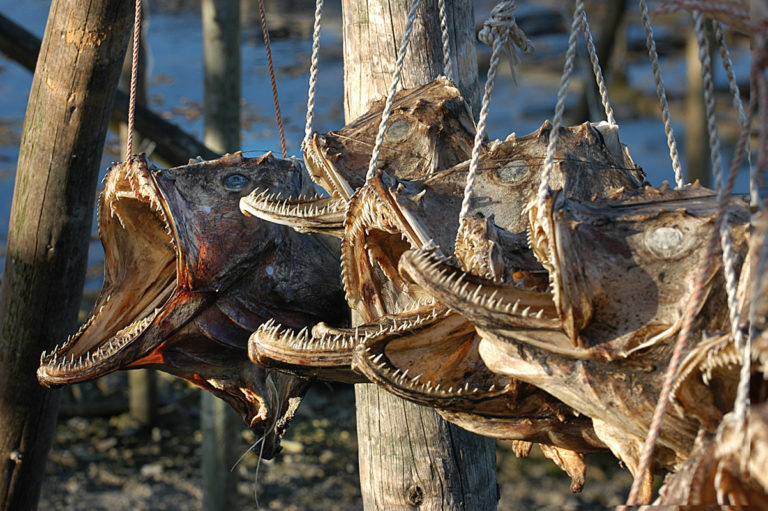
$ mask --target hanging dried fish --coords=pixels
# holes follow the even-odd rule
[[[316,184],[328,192],[330,197],[290,198],[286,195],[269,194],[259,188],[241,202],[244,213],[291,227],[301,232],[323,232],[341,237],[344,229],[343,223],[347,205],[355,190],[363,185],[385,103],[383,99],[373,103],[368,112],[340,130],[323,134],[314,134],[305,152],[305,161],[310,175]],[[475,128],[472,116],[458,89],[446,78],[440,77],[424,86],[400,91],[396,94],[391,116],[379,159],[379,168],[401,179],[415,179],[424,178],[468,159],[472,150]]]
[[[284,430],[291,399],[300,398],[307,386],[303,380],[257,367],[248,360],[246,344],[249,334],[270,317],[295,327],[312,324],[323,318],[341,322],[345,311],[336,266],[338,251],[318,237],[299,234],[290,229],[243,216],[238,209],[240,198],[257,187],[296,194],[311,186],[292,161],[275,159],[270,153],[252,160],[238,153],[207,162],[191,161],[189,165],[166,170],[152,170],[142,156],[115,165],[108,174],[99,204],[99,231],[105,251],[105,283],[92,315],[78,332],[41,359],[37,377],[43,385],[58,386],[92,379],[119,369],[152,367],[177,375],[217,395],[229,403],[258,436],[266,435],[264,454],[271,457]]]

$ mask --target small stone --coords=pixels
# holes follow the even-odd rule
[[[151,464],[147,464],[142,466],[140,472],[143,477],[153,477],[159,475],[163,473],[164,469],[162,465],[157,463],[153,463]]]
[[[302,443],[297,441],[283,439],[281,442],[281,445],[283,449],[282,452],[286,454],[298,454],[304,452],[304,447]]]
[[[109,437],[105,439],[95,442],[95,447],[98,452],[105,452],[114,447],[118,444],[117,438],[113,437]]]

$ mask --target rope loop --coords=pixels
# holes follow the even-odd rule
[[[513,75],[515,65],[519,64],[520,58],[518,50],[524,53],[530,53],[536,48],[516,22],[514,12],[516,5],[516,0],[504,0],[496,5],[477,36],[480,41],[489,46],[494,47],[495,42],[499,40],[501,50],[509,56]]]

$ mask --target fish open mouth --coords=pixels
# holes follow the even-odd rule
[[[385,181],[392,180],[388,175],[380,173],[359,190],[351,201],[345,225],[345,234],[342,246],[342,278],[349,306],[360,313],[365,323],[373,322],[384,316],[402,314],[434,301],[432,296],[407,283],[398,273],[399,256],[413,248],[423,248],[429,245],[431,240],[415,218],[404,208],[400,208]]]
[[[150,348],[135,343],[151,326],[161,324],[170,311],[168,306],[179,288],[177,274],[178,247],[164,201],[146,161],[143,157],[135,157],[131,161],[116,164],[107,176],[99,211],[99,228],[104,241],[105,261],[105,275],[103,288],[92,314],[79,330],[60,346],[56,346],[51,353],[43,353],[37,373],[38,379],[43,385],[52,386],[68,384],[89,380],[130,365]]]
[[[308,173],[314,182],[325,189],[330,193],[330,197],[323,197],[315,193],[314,196],[285,197],[257,188],[247,196],[242,198],[240,204],[241,212],[271,222],[290,227],[299,232],[328,234],[341,238],[343,234],[344,217],[346,212],[348,199],[354,192],[346,180],[324,156],[317,146],[318,135],[314,134],[309,145],[305,150],[305,159],[307,165],[303,170],[309,169]],[[309,188],[309,183],[303,188]]]
[[[151,367],[176,375],[224,399],[256,434],[265,437],[264,456],[270,456],[277,450],[280,431],[284,431],[290,400],[301,396],[306,389],[306,382],[255,366],[247,358],[245,346],[239,347],[231,340],[219,341],[205,329],[212,324],[198,321],[217,300],[216,291],[198,285],[187,266],[187,250],[174,219],[173,208],[163,189],[166,181],[170,187],[182,172],[198,173],[207,170],[193,165],[166,170],[152,169],[143,156],[135,156],[129,161],[116,164],[107,175],[99,203],[98,222],[105,255],[104,284],[91,315],[77,332],[50,352],[42,354],[36,377],[42,385],[52,387],[90,380],[120,369]],[[215,168],[248,168],[270,161],[269,157],[247,160],[236,154],[198,165],[211,165]]]
[[[310,329],[294,330],[272,322],[264,324],[254,332],[249,341],[249,355],[252,360],[264,366],[276,367],[307,377],[317,377],[339,381],[354,382],[368,381],[350,369],[354,348],[370,336],[385,331],[396,331],[414,318],[434,312],[434,300],[428,295],[421,293],[410,294],[397,274],[397,256],[411,247],[410,242],[421,244],[427,243],[416,229],[409,228],[407,223],[402,224],[411,241],[397,227],[388,228],[378,224],[370,214],[372,201],[379,205],[376,193],[369,192],[369,186],[365,186],[356,193],[351,202],[347,216],[356,219],[351,226],[345,226],[345,241],[351,232],[357,234],[355,242],[370,234],[375,238],[371,241],[361,240],[366,247],[373,247],[374,255],[366,255],[364,260],[366,276],[376,272],[376,280],[367,281],[362,287],[378,289],[379,284],[385,291],[376,291],[375,303],[385,303],[384,307],[373,307],[370,313],[364,313],[366,324],[353,328],[334,327],[321,323]],[[348,267],[344,250],[349,250],[346,240],[342,245],[342,278],[346,286],[352,286],[358,290],[357,269]],[[350,296],[356,296],[347,287],[347,298],[350,304]],[[375,222],[370,228],[364,226],[369,221]],[[395,279],[395,285],[391,285],[390,278]],[[381,192],[385,185],[379,183]]]

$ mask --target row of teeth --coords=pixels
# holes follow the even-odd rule
[[[69,346],[73,340],[79,337],[82,333],[93,321],[103,309],[110,297],[108,297],[104,304],[100,307],[98,312],[92,315],[87,322],[82,325],[76,334],[70,336],[61,346],[57,344],[52,351],[53,357],[49,363],[44,362],[48,351],[43,351],[40,357],[40,366],[44,366],[50,369],[54,367],[57,372],[68,371],[77,371],[89,367],[93,364],[111,356],[122,349],[146,329],[158,315],[161,309],[157,308],[148,316],[142,320],[116,333],[108,343],[102,345],[95,351],[79,356],[76,360],[73,355],[68,357],[64,355],[59,359],[59,352]]]
[[[533,251],[534,255],[548,272],[548,290],[555,304],[560,303],[559,290],[556,280],[556,276],[558,269],[551,263],[555,261],[554,252],[554,247],[548,243],[547,227],[551,225],[546,218],[539,219],[540,212],[534,208],[535,200],[529,208],[529,213],[530,225],[527,231],[527,239],[529,248]],[[546,254],[546,258],[539,256]]]
[[[727,342],[708,351],[706,361],[703,362],[699,368],[702,373],[702,379],[705,384],[709,385],[712,375],[712,371],[719,368],[723,368],[727,366],[735,366],[740,367],[742,364],[742,354],[737,349],[732,336],[729,336]],[[765,377],[768,377],[768,368],[766,365],[768,362],[768,353],[764,350],[757,350],[753,349],[751,354],[752,362],[758,362],[761,367]]]
[[[332,181],[328,176],[332,172],[336,178],[336,186],[340,186],[348,198],[353,195],[354,191],[343,177],[332,170],[329,170],[325,162],[315,152],[311,147],[307,147],[304,152],[305,161],[309,160],[313,164],[312,167],[321,169],[321,172],[326,175],[326,178]],[[309,172],[311,179],[319,186],[327,186],[326,184],[318,182],[316,178]],[[339,196],[342,192],[338,190],[326,190],[334,196]],[[311,165],[307,165],[308,169]]]
[[[287,199],[281,199],[279,195],[273,193],[269,195],[267,189],[257,193],[258,189],[248,196],[247,201],[253,208],[269,213],[281,216],[302,218],[323,216],[335,213],[339,213],[343,214],[346,212],[347,202],[342,199],[337,199],[329,201],[326,205],[322,206],[313,205],[312,202],[322,199],[318,194],[313,197],[305,197],[300,195],[298,199],[289,198]],[[306,207],[308,203],[310,207]]]
[[[383,201],[374,195],[368,194],[373,197],[376,201],[364,201],[361,208],[357,207],[357,211],[362,210],[355,218],[350,228],[348,224],[351,217],[351,207],[345,222],[345,230],[343,244],[348,247],[352,242],[361,236],[369,234],[368,226],[374,226],[388,233],[396,232],[384,226],[380,221],[381,215],[377,212],[384,207]],[[346,261],[350,258],[342,257],[342,281],[345,291],[345,297],[348,303],[353,303],[354,301],[350,293],[352,278],[349,265]],[[401,238],[409,242],[400,232]],[[358,202],[364,199],[362,197],[357,197]],[[365,246],[366,252],[368,252],[367,246]]]
[[[501,297],[495,298],[500,290],[496,289],[489,295],[483,292],[483,285],[477,284],[475,290],[472,294],[467,293],[470,282],[461,283],[468,273],[455,273],[445,269],[441,269],[439,263],[432,261],[428,252],[419,252],[414,263],[423,265],[422,270],[424,274],[437,274],[436,283],[446,287],[457,295],[462,296],[479,306],[527,318],[543,319],[544,309],[534,311],[530,306],[522,307],[520,298],[513,303],[507,302]],[[524,280],[514,282],[514,286],[522,290],[529,290],[525,287]],[[554,323],[558,322],[558,319],[549,319]]]
[[[434,319],[443,311],[434,309],[424,315],[418,314],[413,319],[399,320],[394,318],[390,320],[387,325],[381,324],[379,329],[373,331],[369,329],[364,333],[360,334],[360,328],[356,328],[354,334],[331,334],[325,331],[320,338],[313,337],[308,328],[304,327],[297,333],[289,328],[285,328],[278,324],[272,319],[263,324],[257,329],[260,344],[273,343],[297,351],[323,351],[328,352],[351,351],[356,345],[365,343],[367,340],[381,336],[408,331],[421,326],[425,323]]]
[[[259,344],[271,343],[297,351],[323,351],[328,352],[351,351],[360,339],[359,329],[352,335],[342,333],[333,335],[326,332],[319,338],[313,337],[307,327],[302,328],[299,332],[283,327],[275,322],[273,318],[258,327],[256,333],[259,338]]]
[[[468,382],[461,386],[450,386],[441,388],[441,383],[434,384],[430,381],[422,382],[423,372],[409,378],[409,369],[402,370],[396,369],[393,371],[382,353],[374,354],[370,346],[366,351],[370,367],[377,367],[382,374],[387,374],[389,379],[393,383],[398,384],[404,389],[433,395],[437,394],[446,397],[454,397],[466,395],[476,395],[482,393],[490,393],[495,391],[504,392],[509,390],[511,383],[507,383],[505,387],[497,387],[494,383],[484,390],[478,387],[470,387]]]
[[[168,238],[172,246],[176,249],[175,239],[168,222],[161,204],[154,193],[151,192],[152,188],[148,183],[147,177],[143,175],[137,176],[136,170],[132,168],[126,177],[131,189],[138,200],[142,200],[149,205],[150,211],[153,211],[162,220],[164,231]],[[119,199],[114,189],[108,193],[106,189],[104,193],[115,198],[109,201],[109,208],[110,216],[117,219],[123,229],[127,229],[123,221],[116,209],[116,204]],[[116,172],[115,167],[110,172]],[[109,174],[103,179],[107,180]]]

